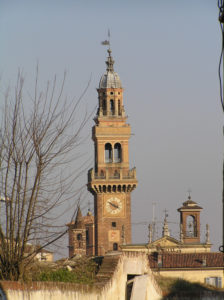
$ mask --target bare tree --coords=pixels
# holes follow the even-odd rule
[[[44,247],[49,245],[61,237],[67,230],[58,221],[67,208],[66,203],[71,196],[75,196],[71,189],[74,185],[74,180],[78,178],[83,170],[86,160],[82,160],[84,165],[78,167],[75,173],[70,172],[68,167],[75,159],[78,165],[82,155],[76,151],[83,141],[81,133],[90,115],[86,113],[81,118],[80,107],[83,95],[77,100],[68,101],[64,96],[65,75],[59,86],[55,77],[52,85],[48,82],[44,92],[38,92],[38,68],[37,68],[34,94],[24,95],[24,79],[19,71],[14,97],[12,97],[9,90],[5,96],[5,104],[2,113],[2,124],[0,134],[0,190],[1,194],[0,205],[0,278],[4,280],[17,280],[22,278],[27,266],[32,258]],[[30,244],[35,245],[31,248]]]
[[[219,74],[220,94],[220,98],[222,110],[224,113],[224,85],[223,80],[224,62],[223,58],[224,52],[224,25],[223,27],[224,21],[224,1],[222,0],[218,0],[217,3],[219,10],[219,18],[221,33],[222,44],[221,45],[221,52],[219,62],[218,74]],[[224,253],[224,161],[223,159],[222,177],[223,181],[222,200],[222,244],[219,248],[220,251]],[[223,128],[223,135],[224,133],[224,126]]]

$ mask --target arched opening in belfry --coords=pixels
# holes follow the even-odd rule
[[[111,99],[110,102],[110,114],[113,115],[114,115],[115,111],[114,100]]]
[[[116,192],[116,185],[113,185],[113,192]]]
[[[110,143],[106,143],[108,144],[105,144],[105,163],[111,163],[112,161],[112,147]]]
[[[118,249],[118,244],[117,243],[113,243],[113,251],[117,251]]]
[[[121,108],[120,99],[118,99],[118,115],[121,115]]]
[[[103,111],[103,115],[106,115],[107,107],[106,103],[106,99],[103,99],[102,106]]]
[[[188,217],[187,215],[186,224],[186,236],[189,237],[196,237],[197,235],[196,220],[194,216],[190,215]]]
[[[114,146],[114,162],[117,163],[121,162],[121,154],[122,150],[121,149],[121,145],[120,143],[116,143]]]

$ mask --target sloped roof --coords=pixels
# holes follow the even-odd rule
[[[83,216],[82,215],[80,207],[78,205],[78,209],[75,221],[74,228],[79,229],[84,228]]]
[[[191,268],[212,267],[224,267],[224,255],[223,253],[215,252],[212,252],[208,253],[177,253],[172,254],[166,253],[162,253],[161,256],[162,261],[161,268]],[[153,253],[148,256],[149,260],[150,267],[153,268],[158,268],[158,253]]]
[[[192,200],[190,196],[189,196],[187,201],[184,202],[182,207],[179,208],[178,211],[182,210],[186,210],[184,209],[189,210],[189,209],[192,210],[202,210],[202,207],[198,206],[198,204]]]

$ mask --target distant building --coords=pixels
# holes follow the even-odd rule
[[[200,213],[202,209],[196,202],[192,201],[191,197],[189,196],[187,201],[184,202],[182,207],[177,210],[180,212],[180,236],[178,241],[176,238],[170,236],[169,228],[168,227],[167,216],[165,215],[162,233],[162,236],[158,239],[152,241],[152,228],[153,227],[149,226],[149,239],[148,243],[142,244],[131,244],[121,245],[122,251],[143,251],[149,253],[151,253],[156,251],[174,253],[199,253],[210,252],[212,244],[210,242],[209,225],[206,226],[206,240],[203,244],[200,240]]]
[[[159,274],[163,276],[170,277],[181,278],[189,281],[205,283],[219,287],[224,287],[224,258],[223,253],[215,252],[211,252],[211,247],[209,229],[208,224],[206,227],[206,238],[204,244],[200,240],[200,213],[202,209],[196,202],[192,201],[191,197],[189,196],[187,201],[183,203],[182,207],[177,210],[180,212],[180,239],[178,240],[170,236],[167,219],[165,215],[162,233],[162,237],[152,241],[152,227],[149,225],[149,239],[148,243],[142,244],[137,244],[121,245],[122,251],[127,252],[144,252],[148,254],[149,266],[155,274]]]
[[[42,249],[37,252],[39,253],[34,254],[33,259],[34,257],[34,260],[50,262],[52,262],[54,258],[54,254],[53,252],[48,250],[44,248],[42,248]],[[34,253],[36,249],[40,248],[40,246],[33,245],[29,243],[27,243],[25,250],[25,256],[29,255],[30,253]]]
[[[70,258],[77,254],[90,256],[95,255],[95,249],[94,228],[94,217],[89,210],[86,216],[82,216],[82,214],[79,206],[78,209],[75,221],[68,224],[67,223],[68,228],[69,242],[69,256]]]

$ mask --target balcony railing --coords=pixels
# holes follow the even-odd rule
[[[90,169],[88,173],[88,180],[89,182],[93,180],[113,180],[131,179],[136,179],[136,168],[133,168],[127,172],[123,173],[123,170],[118,171],[113,174],[110,174],[108,169],[106,169],[106,172],[96,173],[95,174],[94,169]]]

